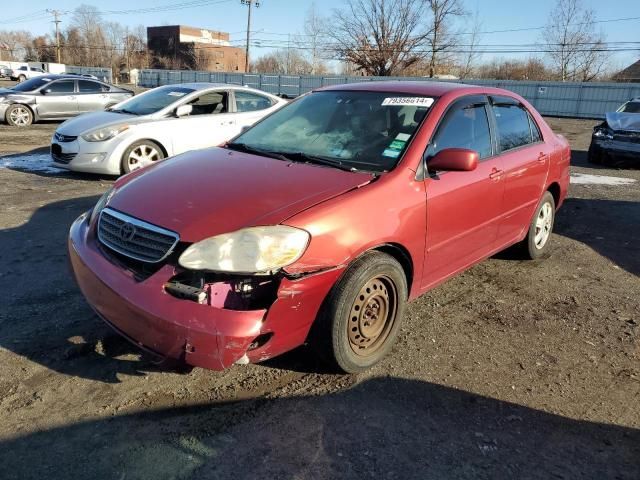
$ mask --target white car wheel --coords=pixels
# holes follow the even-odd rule
[[[122,166],[123,171],[126,173],[148,166],[164,158],[164,154],[161,148],[155,143],[151,141],[141,141],[133,144],[126,150],[123,156]]]

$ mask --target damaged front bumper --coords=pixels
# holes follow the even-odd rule
[[[342,272],[341,267],[303,276],[297,279],[281,278],[272,300],[261,308],[224,302],[214,296],[224,292],[226,288],[214,285],[207,288],[205,297],[195,297],[197,301],[168,293],[166,286],[180,273],[174,266],[166,264],[142,281],[134,273],[111,261],[104,254],[89,226],[88,216],[82,215],[71,226],[68,244],[71,265],[80,289],[97,314],[121,334],[140,347],[165,359],[219,371],[236,363],[259,362],[293,349],[303,343],[325,297]]]
[[[593,139],[589,150],[591,155],[604,162],[616,159],[633,160],[640,161],[640,133],[639,132],[635,141],[622,141],[614,139]]]

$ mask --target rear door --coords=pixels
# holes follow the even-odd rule
[[[75,79],[62,79],[50,82],[40,90],[40,95],[37,97],[38,113],[41,118],[57,118],[74,116],[78,114],[77,96],[75,90]]]
[[[547,176],[552,148],[544,142],[539,128],[526,108],[518,101],[509,97],[493,96],[491,100],[491,110],[495,124],[499,150],[502,160],[505,174],[504,215],[498,233],[498,243],[506,245],[520,239],[529,223],[543,192]]]
[[[92,80],[77,80],[78,88],[78,111],[81,113],[103,110],[109,101],[109,96],[102,84]]]
[[[253,92],[238,90],[234,90],[235,108],[235,126],[233,136],[241,133],[242,129],[252,125],[265,116],[270,108],[274,106],[274,102],[269,97]]]
[[[427,209],[426,249],[423,282],[423,290],[430,287],[492,253],[495,247],[503,204],[504,188],[502,158],[495,154],[495,144],[490,128],[488,99],[484,96],[468,96],[454,103],[445,114],[429,144],[426,155],[427,175],[425,182]],[[429,161],[436,153],[447,148],[463,148],[478,151],[481,160],[474,171],[460,172],[436,172],[428,170]]]

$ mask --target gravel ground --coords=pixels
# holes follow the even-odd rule
[[[329,374],[303,348],[263,364],[234,367],[222,373],[197,369],[186,375],[158,369],[100,322],[85,303],[67,269],[65,242],[68,225],[106,190],[113,180],[32,168],[45,157],[35,157],[24,171],[10,152],[41,154],[57,124],[51,123],[20,131],[0,124],[0,291],[0,477],[9,479],[74,478],[108,479],[229,478],[459,478],[480,479],[547,478],[640,479],[640,280],[640,171],[599,168],[586,164],[585,155],[594,121],[548,119],[554,129],[568,137],[573,146],[573,173],[629,179],[628,185],[575,184],[558,216],[551,257],[541,262],[522,262],[505,253],[488,260],[411,303],[394,354],[366,374],[347,376]]]

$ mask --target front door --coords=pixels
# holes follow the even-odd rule
[[[187,151],[220,145],[233,136],[235,125],[235,114],[229,112],[229,93],[225,91],[209,91],[202,94],[187,103],[193,107],[191,113],[183,117],[171,120],[171,128],[174,145],[174,155]]]
[[[38,113],[41,118],[56,118],[74,116],[78,114],[77,97],[75,91],[75,80],[72,79],[52,81],[41,89],[41,95],[37,97]]]
[[[426,250],[422,288],[427,289],[492,253],[495,247],[502,212],[504,188],[502,159],[496,155],[488,120],[488,100],[483,96],[470,96],[458,101],[448,110],[429,144],[426,162],[428,168],[430,158],[445,148],[464,148],[479,152],[480,161],[476,170],[464,172],[428,172],[425,181],[427,212]]]

